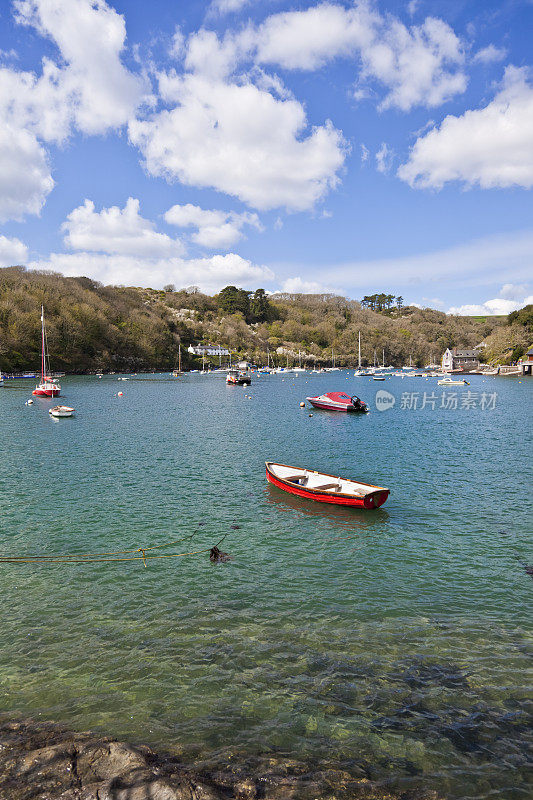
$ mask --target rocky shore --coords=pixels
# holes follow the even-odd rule
[[[178,757],[170,754],[158,754],[148,747],[130,745],[111,738],[88,733],[75,733],[53,723],[0,717],[0,800],[232,800],[260,800],[309,800],[313,798],[327,800],[438,800],[436,793],[407,790],[389,791],[363,775],[356,777],[342,770],[324,769],[319,765],[312,771],[300,761],[289,759],[264,759],[260,773],[255,770],[251,774],[244,763],[213,771],[186,769]]]

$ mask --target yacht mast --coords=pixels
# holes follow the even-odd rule
[[[361,334],[359,330],[359,335],[358,340],[359,338],[358,347],[358,365],[359,371],[361,368]]]

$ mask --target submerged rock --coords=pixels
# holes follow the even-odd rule
[[[244,758],[240,765],[234,763],[225,770],[210,771],[185,768],[177,756],[157,753],[145,746],[133,746],[110,738],[84,733],[75,733],[55,724],[0,717],[0,800],[255,800],[260,797],[266,800],[302,800],[342,798],[346,800],[440,800],[434,791],[404,790],[395,791],[338,769],[326,769],[318,763],[312,771],[308,763],[293,760],[270,758],[260,764],[263,770],[252,770]]]

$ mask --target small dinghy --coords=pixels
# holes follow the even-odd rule
[[[447,386],[466,385],[470,385],[466,380],[462,379],[454,381],[453,379],[449,378],[445,378],[438,381],[438,386]]]
[[[275,486],[291,494],[320,502],[371,509],[375,509],[384,504],[390,493],[389,489],[354,480],[337,477],[328,474],[271,462],[266,462],[266,476],[268,481]]]
[[[74,408],[62,405],[59,405],[49,409],[49,414],[55,418],[70,417],[74,414],[75,409]]]
[[[365,413],[369,411],[368,405],[356,396],[350,396],[342,392],[330,392],[319,396],[305,398],[316,408],[326,410],[335,411],[354,412]]]

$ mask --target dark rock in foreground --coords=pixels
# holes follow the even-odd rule
[[[244,777],[240,769],[194,775],[192,771],[183,767],[178,758],[170,755],[158,755],[146,746],[132,746],[107,737],[71,732],[55,724],[0,718],[0,800],[231,800],[253,800],[261,798],[268,800],[295,800],[311,798],[366,800],[438,800],[435,793],[420,793],[412,790],[392,792],[377,786],[366,778],[355,779],[350,774],[338,770],[310,773],[295,761],[296,769],[275,769],[275,765],[261,777]]]

